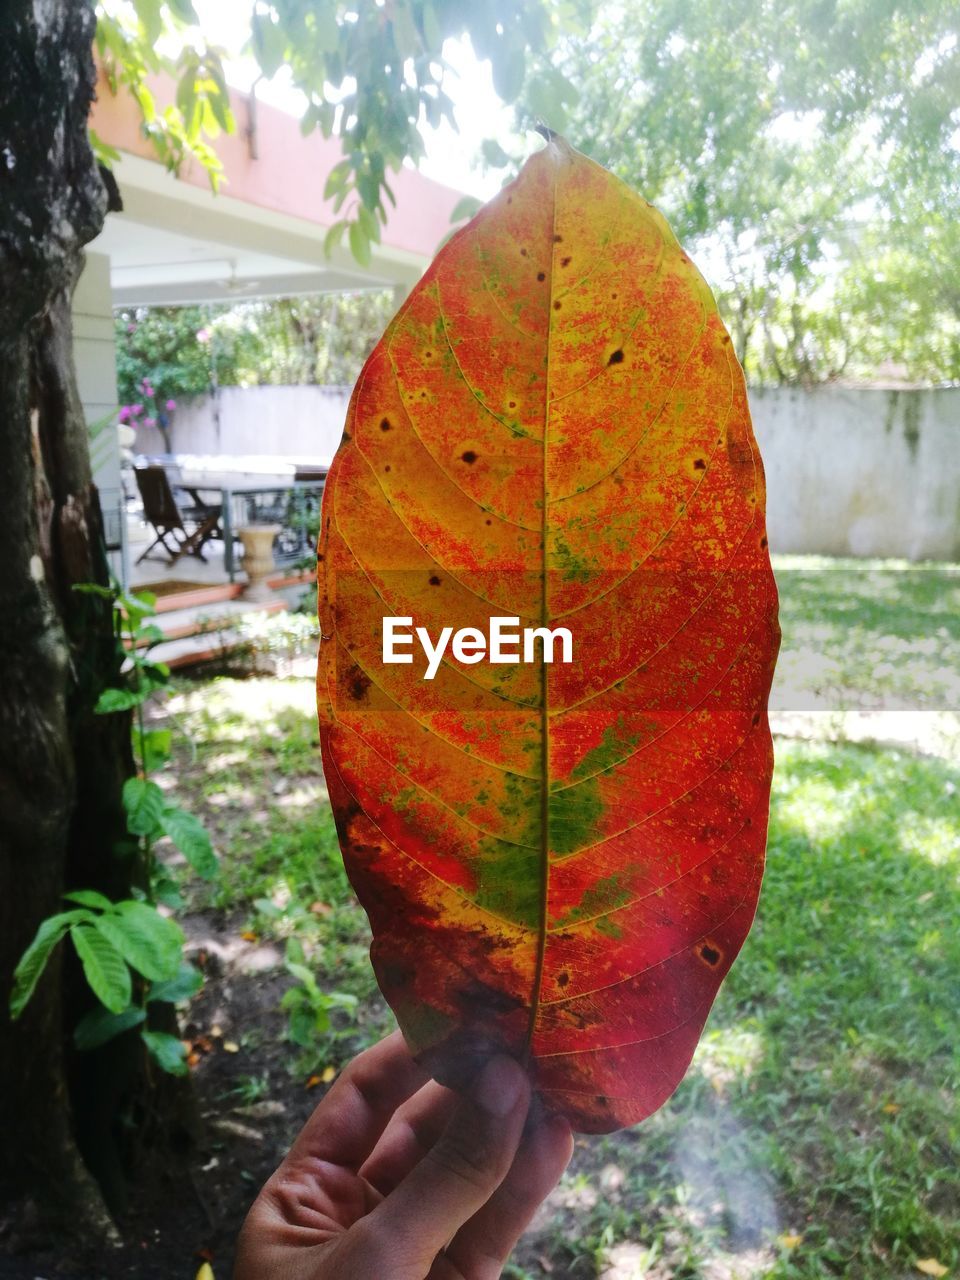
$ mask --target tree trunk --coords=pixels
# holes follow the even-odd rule
[[[5,75],[0,91],[0,668],[0,996],[5,1006],[14,966],[43,918],[64,908],[60,895],[68,888],[95,888],[113,897],[129,896],[130,860],[116,857],[113,846],[126,834],[120,788],[132,769],[128,722],[125,716],[94,717],[91,710],[101,689],[118,681],[119,661],[109,601],[72,590],[77,582],[109,583],[98,497],[91,477],[87,432],[73,368],[70,299],[83,263],[82,247],[101,229],[108,200],[87,140],[87,118],[96,80],[91,51],[95,17],[90,0],[4,0],[0,13]],[[37,1223],[106,1236],[113,1230],[102,1196],[78,1150],[74,1115],[83,1113],[82,1081],[68,1037],[90,998],[69,956],[55,956],[25,1013],[15,1025],[0,1011],[0,1196],[30,1199],[38,1211]],[[118,1045],[118,1062],[130,1055]]]

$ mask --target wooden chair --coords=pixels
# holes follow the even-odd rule
[[[193,530],[188,532],[165,470],[162,466],[154,465],[135,469],[136,482],[142,499],[145,520],[153,527],[156,537],[138,559],[137,564],[149,556],[157,544],[162,545],[173,565],[184,553],[194,554],[203,562],[203,546],[213,537],[220,518],[220,509],[209,508],[196,514]],[[173,545],[168,545],[167,538],[172,539]]]

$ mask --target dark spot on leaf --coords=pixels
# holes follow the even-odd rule
[[[388,463],[384,468],[384,472],[389,473],[391,471],[391,467]]]
[[[541,282],[545,280],[545,272],[541,271],[537,273],[537,280]]]
[[[343,442],[350,442],[352,439],[352,435],[348,432],[344,430],[342,437]]]
[[[700,956],[709,965],[714,966],[718,963],[721,957],[721,953],[719,950],[707,943],[703,943],[700,949]]]
[[[318,552],[317,558],[318,562],[323,562],[325,558],[323,554],[319,553]]]
[[[761,539],[760,544],[761,548],[766,548],[768,545],[768,538],[765,536]]]
[[[613,292],[610,296],[611,300],[617,300],[618,296],[617,292]]]
[[[437,586],[441,584],[441,579],[436,575],[432,575],[429,579],[429,583],[433,586]]]
[[[519,997],[496,989],[479,979],[470,979],[458,990],[451,994],[458,1005],[467,1012],[472,1019],[480,1020],[484,1013],[493,1014],[509,1013],[521,1006],[522,1002]]]
[[[558,234],[555,234],[553,238],[555,243],[559,243],[562,241],[562,237]]]
[[[521,256],[527,257],[527,249],[525,248],[521,248],[520,251]]]
[[[565,267],[569,265],[571,261],[571,256],[566,256],[561,259],[561,266]]]
[[[705,460],[701,458],[697,458],[694,463],[694,469],[699,470],[705,470],[706,466]]]
[[[756,712],[752,718],[752,725],[758,725],[761,717],[759,712]]]
[[[570,974],[566,971],[561,971],[557,977],[557,985],[564,989],[569,984],[570,980]]]
[[[608,365],[612,365],[622,363],[624,359],[624,354],[622,349],[617,348],[610,356],[608,360]]]
[[[381,431],[386,432],[391,429],[391,423],[387,418],[383,418],[380,423],[380,427]]]
[[[731,340],[729,334],[724,334],[722,337],[722,344],[729,344]]]
[[[492,524],[492,520],[488,518],[485,522],[487,526],[493,525]]]
[[[508,403],[508,408],[515,408],[516,406],[516,402],[512,400]]]
[[[555,301],[553,305],[554,310],[558,310],[561,309],[561,304],[559,301]]]
[[[369,676],[358,667],[354,666],[348,674],[346,684],[346,692],[351,699],[356,702],[363,702],[366,698],[368,690],[372,682]]]
[[[473,450],[466,450],[461,456],[463,461],[468,464],[473,464],[476,460],[478,455]]]

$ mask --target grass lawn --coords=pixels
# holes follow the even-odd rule
[[[794,736],[778,736],[767,872],[756,925],[718,998],[691,1071],[667,1106],[640,1127],[605,1138],[579,1138],[573,1164],[507,1271],[511,1276],[667,1280],[960,1275],[960,1121],[956,1100],[960,1006],[960,719],[960,571],[796,559],[779,565],[786,654],[775,701],[776,720]],[[223,877],[214,887],[186,883],[185,923],[200,947],[206,931],[217,937],[232,983],[273,983],[262,1030],[252,1013],[234,1033],[205,1024],[221,1015],[201,997],[190,1015],[210,1049],[197,1066],[198,1079],[225,1057],[224,1034],[233,1034],[229,1064],[234,1095],[248,1104],[300,1096],[313,1076],[312,1098],[337,1066],[392,1025],[366,962],[367,930],[344,877],[321,778],[311,682],[220,679],[180,686],[164,710],[179,733],[176,791],[206,821],[222,859]],[[283,967],[302,954],[320,984],[313,994]],[[868,726],[891,742],[852,742]],[[292,988],[288,1011],[277,1016],[279,996]]]

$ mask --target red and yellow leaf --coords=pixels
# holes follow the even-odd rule
[[[764,524],[764,485],[741,373],[710,292],[658,213],[624,184],[557,139],[529,160],[519,177],[448,242],[385,333],[359,377],[324,497],[320,549],[321,660],[318,685],[324,767],[348,872],[372,923],[375,974],[412,1047],[445,1083],[463,1084],[486,1055],[502,1049],[525,1060],[542,1101],[584,1131],[606,1131],[640,1120],[664,1102],[686,1070],[713,998],[752,924],[762,873],[772,759],[766,705],[779,634]],[[433,680],[417,647],[409,665],[383,661],[383,618],[409,617],[436,641],[443,627],[489,629],[491,617],[517,618],[519,627],[569,628],[573,661],[497,663],[448,648]]]

